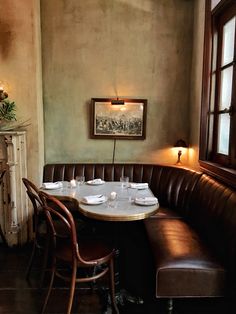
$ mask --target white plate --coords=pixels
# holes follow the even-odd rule
[[[45,190],[54,190],[63,188],[63,185],[61,183],[55,184],[57,183],[53,184],[51,186],[51,184],[47,186],[43,186],[42,189]]]
[[[129,188],[133,189],[142,190],[150,188],[149,187],[148,185],[141,185],[137,184],[137,186],[133,186],[130,184]]]
[[[45,190],[55,190],[63,188],[61,187],[45,187],[41,189]]]
[[[103,181],[97,182],[93,180],[90,180],[86,182],[87,184],[92,185],[101,185],[105,183],[105,181]]]
[[[99,199],[95,201],[90,202],[84,201],[86,200],[81,200],[81,203],[88,205],[97,205],[105,203],[107,200],[107,196],[105,199],[99,200]]]
[[[131,189],[144,190],[150,188],[148,186],[146,187],[138,186],[140,187],[133,187],[135,188],[131,187],[130,186]]]
[[[135,200],[135,204],[143,206],[152,206],[157,204],[157,202],[155,201],[152,202],[148,201]]]

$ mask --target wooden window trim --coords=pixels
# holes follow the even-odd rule
[[[210,151],[208,151],[209,132],[209,110],[210,92],[211,72],[212,46],[212,20],[211,18],[212,14],[216,14],[219,9],[227,8],[227,6],[231,4],[231,0],[221,0],[219,4],[211,11],[211,0],[205,0],[205,29],[204,44],[203,61],[202,87],[201,110],[200,134],[199,157],[199,161],[200,167],[203,172],[208,174],[212,176],[233,188],[236,189],[236,169],[228,168],[211,160]],[[236,118],[236,114],[234,114],[234,121]]]
[[[213,177],[230,187],[236,189],[236,170],[224,167],[216,163],[208,161],[199,160],[200,167],[201,171]]]

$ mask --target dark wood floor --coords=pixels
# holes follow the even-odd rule
[[[25,279],[25,273],[31,247],[9,249],[0,244],[0,314],[35,314],[39,313],[44,299],[47,286],[40,290],[37,287],[39,276],[39,262],[35,262],[31,275],[31,279],[28,283]],[[221,299],[203,300],[176,300],[174,314],[207,314],[212,313],[217,314],[235,313],[236,311],[230,310],[227,302]],[[97,314],[102,313],[102,308],[100,303],[100,299],[97,294],[85,289],[77,289],[76,293],[76,297],[74,302],[73,313],[90,314]],[[132,304],[126,304],[119,309],[121,314],[162,314],[166,313],[166,300],[153,300],[151,298],[142,305],[135,306]],[[47,313],[65,313],[65,306],[68,294],[68,288],[58,281],[53,292],[48,306]],[[39,255],[38,260],[41,260]]]

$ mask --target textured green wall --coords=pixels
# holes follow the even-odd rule
[[[0,77],[1,84],[6,89],[9,94],[9,99],[14,100],[17,106],[16,111],[18,122],[22,121],[29,120],[30,124],[27,128],[27,159],[28,177],[37,184],[41,182],[44,159],[44,145],[43,141],[44,137],[43,116],[42,89],[41,62],[41,43],[40,39],[41,35],[40,22],[40,7],[39,0],[26,0],[22,1],[16,0],[0,0]]]
[[[115,161],[138,162],[173,162],[175,158],[168,148],[179,138],[189,139],[190,127],[189,123],[190,107],[189,101],[193,35],[193,13],[194,1],[175,0],[41,0],[42,42],[43,84],[45,131],[45,146],[46,162],[73,162],[77,161],[108,162],[112,160],[113,140],[95,140],[89,138],[89,116],[90,98],[95,97],[113,97],[148,98],[147,114],[147,138],[143,141],[118,141]]]

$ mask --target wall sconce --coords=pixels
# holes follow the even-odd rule
[[[180,165],[181,163],[182,148],[188,148],[188,146],[184,140],[180,139],[175,143],[174,147],[178,148],[178,158],[176,164],[176,165]]]
[[[111,100],[111,104],[114,105],[124,105],[125,104],[124,100],[120,99],[116,98],[118,99]]]

